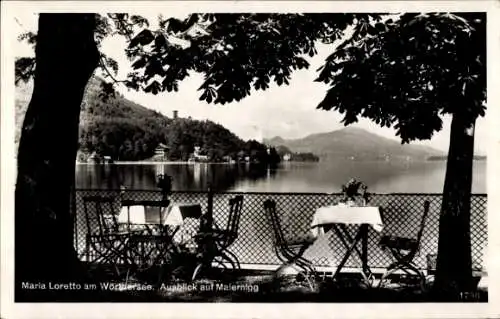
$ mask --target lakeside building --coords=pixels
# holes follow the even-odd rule
[[[169,147],[161,143],[159,143],[154,152],[153,160],[159,160],[164,161],[168,160],[168,157]]]
[[[111,156],[102,156],[98,154],[94,151],[88,158],[86,162],[97,164],[111,164],[114,162]]]
[[[114,162],[112,158],[110,157],[112,156],[103,156],[102,159],[102,163],[105,164],[112,164]]]
[[[196,146],[195,145],[193,154],[190,157],[189,162],[207,162],[209,161],[209,157],[207,155],[201,154],[201,148],[200,146]]]

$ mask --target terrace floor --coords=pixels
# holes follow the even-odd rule
[[[431,293],[430,285],[423,289],[409,278],[399,277],[393,279],[391,283],[383,288],[368,287],[361,283],[360,277],[355,274],[342,274],[335,282],[329,276],[317,278],[312,290],[305,280],[298,280],[294,275],[277,279],[272,271],[245,270],[235,271],[220,271],[215,269],[200,279],[193,282],[185,280],[171,280],[155,288],[146,284],[144,280],[130,280],[128,285],[125,289],[125,282],[114,282],[102,276],[102,268],[98,269],[91,267],[94,278],[101,278],[97,281],[98,289],[91,291],[82,290],[71,294],[49,295],[40,293],[40,296],[30,296],[37,301],[72,301],[95,302],[261,302],[266,303],[273,302],[277,303],[286,302],[322,302],[326,303],[337,302],[345,303],[356,302],[368,303],[375,302],[488,302],[488,291],[479,289],[456,300],[445,300]]]

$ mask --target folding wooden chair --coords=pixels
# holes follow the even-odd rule
[[[86,260],[93,263],[99,264],[112,265],[117,275],[120,276],[119,265],[127,262],[124,249],[127,238],[127,233],[119,230],[119,226],[116,214],[114,212],[114,207],[115,199],[111,197],[93,196],[83,196],[84,211],[86,220],[87,231],[86,236]]]
[[[127,254],[130,265],[127,274],[127,283],[130,276],[145,276],[158,270],[157,284],[161,284],[165,265],[170,263],[173,251],[173,237],[179,229],[179,226],[171,228],[161,224],[163,212],[170,204],[170,200],[162,200],[158,201],[152,200],[130,201],[122,201],[122,206],[126,208],[125,212],[128,216],[128,225],[127,229],[131,232],[126,247]],[[130,207],[142,206],[145,213],[147,208],[150,213],[158,216],[156,223],[145,223],[145,216],[137,219],[145,224],[131,224]]]
[[[280,261],[284,263],[280,268],[288,266],[295,265],[299,268],[306,279],[311,289],[313,289],[313,285],[309,277],[317,272],[312,262],[303,257],[304,252],[315,242],[315,238],[311,236],[300,237],[296,237],[292,239],[287,239],[284,235],[280,219],[276,210],[276,204],[274,200],[266,200],[264,203],[264,209],[271,223],[273,229],[276,254]]]
[[[213,228],[208,231],[200,231],[195,237],[198,247],[203,250],[200,256],[201,259],[195,269],[192,277],[193,281],[203,266],[207,267],[213,263],[211,262],[216,262],[226,268],[225,262],[229,263],[233,269],[240,269],[240,264],[238,258],[231,252],[228,249],[234,242],[237,239],[240,219],[243,203],[243,195],[238,195],[229,200],[229,213],[225,228],[219,227],[215,221],[213,224]]]
[[[404,272],[409,275],[417,275],[419,278],[422,286],[425,286],[425,277],[422,271],[420,271],[413,261],[419,250],[421,240],[429,210],[430,202],[425,200],[424,204],[424,208],[416,238],[402,237],[387,235],[382,236],[379,244],[383,250],[390,252],[395,261],[388,266],[385,272],[382,276],[378,285],[380,287],[382,286],[384,281],[392,274],[399,270]]]

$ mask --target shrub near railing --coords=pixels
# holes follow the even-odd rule
[[[255,193],[218,192],[213,194],[213,219],[216,224],[225,225],[228,212],[228,200],[238,194],[244,195],[244,200],[238,238],[231,247],[231,251],[237,256],[242,264],[259,264],[276,265],[280,263],[274,254],[272,229],[263,210],[263,204],[266,199],[272,199],[276,201],[279,214],[282,220],[285,235],[296,236],[308,233],[313,214],[318,207],[335,204],[342,198],[342,194],[306,193]],[[396,235],[415,236],[425,200],[430,200],[430,211],[422,239],[420,251],[415,260],[419,268],[426,269],[426,255],[437,253],[439,215],[442,198],[442,194],[371,194],[370,205],[381,207],[384,223],[384,230]],[[482,194],[473,194],[471,204],[471,239],[472,257],[475,268],[480,268],[483,263],[482,256],[483,248],[487,243],[487,216],[486,212],[487,196]],[[320,237],[304,256],[315,262],[316,266],[334,266],[338,264],[345,251],[344,245],[332,234]],[[75,204],[75,246],[82,257],[84,255],[86,230],[82,199],[83,195],[97,195],[114,197],[116,201],[113,209],[118,212],[120,208],[120,190],[77,190]],[[370,228],[368,243],[368,264],[372,267],[386,267],[391,261],[390,257],[378,247],[378,242],[381,234]],[[195,202],[201,204],[204,213],[208,208],[208,192],[174,191],[170,195],[171,202]],[[127,190],[121,198],[135,200],[161,200],[162,196],[161,191],[137,190]],[[346,263],[346,267],[358,267],[359,263],[354,254]],[[349,224],[349,229],[354,233],[355,226]]]

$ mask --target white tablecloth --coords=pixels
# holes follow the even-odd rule
[[[323,232],[323,226],[331,224],[369,224],[378,232],[382,231],[383,226],[380,214],[379,208],[371,206],[348,206],[344,204],[340,204],[336,205],[326,206],[317,209],[313,217],[313,220],[311,224],[312,229],[311,230],[313,235],[317,236]]]
[[[162,217],[163,225],[178,226],[180,227],[172,239],[176,244],[186,244],[194,246],[193,237],[198,233],[200,226],[200,220],[202,213],[201,207],[199,204],[185,203],[173,203],[166,208]]]
[[[123,206],[118,217],[118,222],[120,223],[129,224],[127,223],[134,224],[146,224],[145,211],[145,207],[140,205],[135,205],[131,206]]]
[[[177,226],[184,224],[186,218],[200,219],[202,213],[200,204],[184,203],[173,203],[164,210],[162,214],[162,221],[164,225]]]
[[[174,203],[162,209],[161,214],[161,219],[160,223],[164,225],[179,226],[183,224],[186,217],[197,218],[201,217],[201,207],[199,204],[185,203]],[[139,205],[134,205],[130,206],[123,206],[118,217],[118,223],[142,224],[146,224],[146,210],[145,206]]]
[[[200,204],[186,203],[171,203],[168,207],[164,207],[161,212],[161,218],[159,222],[163,225],[175,226],[179,226],[180,228],[173,237],[173,241],[177,243],[185,243],[192,239],[194,235],[198,232],[200,223],[200,218],[202,214],[201,206]],[[145,206],[139,205],[134,205],[130,206],[123,206],[118,217],[118,222],[126,224],[147,224],[146,219],[146,210]]]

